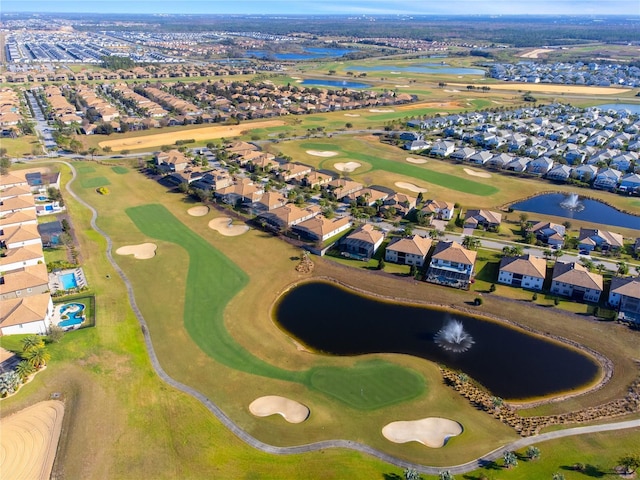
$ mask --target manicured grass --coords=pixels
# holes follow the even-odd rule
[[[125,167],[119,166],[115,166],[111,168],[114,173],[119,174],[125,174],[129,172],[129,169]]]
[[[103,177],[94,177],[92,178],[86,178],[81,180],[80,183],[83,188],[96,188],[112,184],[107,178]]]
[[[91,173],[95,172],[95,168],[91,165],[77,165],[76,168],[77,172],[80,173],[84,174]]]
[[[412,371],[399,366],[378,360],[360,363],[349,369],[334,367],[320,367],[312,369],[310,380],[310,386],[340,400],[350,406],[360,410],[373,410],[417,397],[423,393],[425,386],[423,377]]]

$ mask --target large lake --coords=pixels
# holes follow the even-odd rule
[[[295,287],[280,299],[275,312],[276,322],[286,331],[298,340],[315,351],[335,355],[358,355],[372,353],[395,353],[413,355],[463,371],[484,385],[495,395],[508,399],[522,399],[549,395],[585,386],[596,378],[599,368],[591,358],[575,350],[514,328],[464,315],[440,310],[378,301],[325,282],[312,282]],[[434,336],[450,320],[461,320],[465,331],[471,335],[475,343],[466,352],[456,353],[444,349],[434,342]]]
[[[568,199],[568,195],[555,193],[541,195],[510,205],[515,210],[557,216],[572,219],[587,221],[600,224],[640,230],[640,216],[633,215],[619,211],[612,207],[596,200],[580,198],[578,201],[582,208],[574,209],[569,209],[562,206],[561,203]],[[640,207],[637,212],[640,214]]]
[[[260,58],[271,57],[280,60],[294,61],[301,60],[311,60],[321,58],[330,58],[341,57],[349,53],[357,52],[359,50],[347,49],[325,48],[304,48],[303,52],[286,52],[278,53],[261,50],[250,50],[246,52],[246,56],[255,56]]]
[[[309,79],[304,79],[300,84],[304,86],[326,86],[340,88],[358,89],[362,89],[371,87],[371,85],[366,83],[345,81],[333,80]]]
[[[485,71],[481,69],[466,68],[458,67],[452,67],[445,64],[435,63],[426,63],[405,67],[401,67],[392,65],[376,66],[369,67],[367,66],[357,66],[349,67],[349,70],[358,71],[383,71],[392,73],[396,72],[401,73],[413,73],[436,74],[461,75],[484,75]]]

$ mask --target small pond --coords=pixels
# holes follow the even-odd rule
[[[293,288],[280,299],[275,311],[276,322],[288,333],[315,351],[335,355],[358,355],[370,353],[398,353],[416,356],[463,371],[484,385],[495,395],[508,399],[523,399],[550,395],[584,386],[596,379],[599,369],[594,360],[578,351],[523,331],[473,317],[431,308],[404,305],[378,301],[325,282],[311,282]],[[444,348],[434,339],[440,330],[451,321],[461,321],[465,333],[471,336],[471,344],[467,351],[455,352]]]
[[[511,207],[516,210],[568,218],[578,220],[582,220],[600,224],[640,230],[640,216],[622,212],[600,201],[578,197],[577,201],[577,205],[573,208],[566,203],[570,196],[558,193],[551,193],[536,196],[523,201],[512,204]],[[640,213],[640,207],[637,212]]]
[[[304,86],[320,86],[340,88],[358,89],[362,89],[371,87],[371,85],[366,83],[345,81],[330,80],[312,79],[304,79],[300,84]]]
[[[611,103],[609,104],[596,105],[596,107],[602,110],[607,110],[612,109],[617,111],[620,110],[628,110],[634,114],[640,115],[640,104],[628,104],[624,103],[614,104]]]
[[[357,71],[383,71],[392,73],[396,72],[403,73],[445,74],[448,75],[484,75],[485,71],[481,69],[477,69],[457,67],[452,67],[446,64],[440,63],[426,63],[424,64],[417,64],[413,66],[400,67],[391,65],[379,66],[374,66],[370,67],[366,66],[357,66],[349,67],[350,70]]]

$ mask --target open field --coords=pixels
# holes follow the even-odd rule
[[[100,148],[109,147],[115,152],[127,149],[153,149],[160,146],[175,144],[176,141],[191,139],[198,141],[241,136],[244,131],[254,128],[266,128],[284,125],[284,122],[279,120],[266,121],[237,125],[222,125],[176,131],[169,130],[159,134],[102,141],[99,144]]]
[[[617,95],[626,93],[633,90],[626,88],[598,87],[569,85],[564,85],[533,83],[514,83],[492,83],[487,85],[493,90],[498,90],[525,91],[551,93],[561,93],[587,95]],[[462,89],[466,88],[466,84],[452,84],[448,86]]]

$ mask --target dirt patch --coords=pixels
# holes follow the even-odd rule
[[[427,160],[425,159],[409,157],[407,157],[406,160],[407,162],[415,164],[422,164],[427,163]]]
[[[459,93],[460,91],[461,90],[453,89],[444,89],[444,92],[451,93]]]
[[[349,117],[360,117],[360,114],[344,114],[344,116]]]
[[[300,423],[305,421],[308,417],[310,412],[308,407],[296,401],[280,396],[271,395],[261,397],[255,400],[250,404],[249,409],[252,414],[259,417],[264,417],[279,413],[288,423]]]
[[[2,419],[2,435],[0,435],[0,469],[3,473],[3,480],[20,479],[49,480],[60,435],[64,410],[63,401],[51,400],[38,403],[22,410],[8,417]]]
[[[246,225],[233,225],[231,218],[227,217],[221,217],[213,219],[209,222],[208,227],[218,232],[224,236],[237,236],[246,233],[250,228]]]
[[[369,112],[374,113],[390,113],[396,111],[393,109],[369,109]]]
[[[389,440],[395,443],[404,443],[412,441],[416,441],[432,448],[441,448],[446,444],[449,438],[460,435],[463,430],[461,425],[457,422],[448,419],[436,417],[430,417],[424,419],[413,421],[399,421],[388,424],[382,429],[382,434]]]
[[[395,186],[399,188],[405,189],[415,193],[424,193],[428,191],[426,188],[423,188],[415,185],[411,183],[403,182],[395,182]]]
[[[265,121],[236,125],[223,125],[177,131],[173,132],[169,131],[158,134],[125,138],[121,139],[104,141],[99,143],[100,148],[109,147],[115,152],[127,149],[148,149],[164,145],[171,145],[180,140],[192,139],[196,141],[240,136],[245,132],[255,129],[272,127],[284,125],[285,122],[278,120]]]
[[[334,164],[334,168],[339,171],[349,173],[354,171],[358,168],[362,166],[360,163],[356,162],[347,162],[345,163],[338,163]]]
[[[333,151],[323,151],[311,150],[307,150],[306,153],[313,156],[324,157],[331,157],[336,156],[340,153]]]
[[[204,205],[200,206],[198,206],[190,208],[187,212],[189,215],[193,216],[198,217],[206,215],[209,211],[209,207]]]
[[[537,59],[542,54],[553,51],[554,50],[548,49],[537,49],[530,51],[520,55],[521,58],[530,58]]]
[[[121,255],[133,255],[137,259],[150,259],[154,257],[157,249],[157,245],[152,243],[144,243],[142,244],[125,246],[121,247],[116,250],[116,254]]]
[[[406,84],[404,85],[395,85],[395,88],[406,88],[410,87],[410,85],[406,85]]]
[[[491,178],[492,175],[490,173],[477,171],[467,168],[463,168],[464,172],[471,176],[482,178]]]
[[[528,92],[526,91],[535,92],[564,93],[592,95],[608,95],[621,94],[632,90],[628,89],[607,87],[577,86],[573,85],[563,85],[524,83],[510,83],[506,84],[490,84],[491,90],[506,90]],[[462,88],[466,87],[461,84],[454,85]]]

